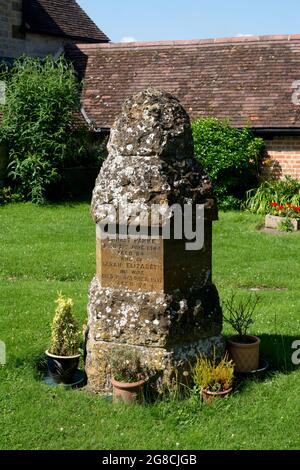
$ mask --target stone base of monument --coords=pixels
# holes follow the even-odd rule
[[[210,338],[205,338],[191,344],[190,343],[168,349],[164,348],[155,348],[143,346],[138,346],[126,345],[127,348],[138,350],[142,359],[142,363],[150,370],[150,379],[154,380],[154,384],[158,391],[172,388],[175,385],[190,383],[189,379],[190,375],[191,366],[195,361],[197,355],[203,354],[209,356],[215,348],[218,355],[223,355],[225,351],[224,342],[222,336],[218,336]],[[107,357],[112,349],[121,347],[119,343],[110,343],[90,340],[87,347],[88,351],[86,366],[86,372],[88,376],[88,388],[92,391],[100,393],[111,393],[112,391],[110,366]],[[187,371],[189,376],[185,376]]]
[[[222,327],[222,316],[217,291],[212,284],[183,296],[178,290],[171,294],[152,292],[136,292],[125,289],[102,288],[96,277],[92,282],[90,290],[89,319],[86,349],[86,363],[85,367],[88,378],[88,387],[95,392],[111,392],[111,376],[109,360],[110,351],[121,346],[138,351],[142,364],[149,372],[150,376],[154,377],[158,388],[172,387],[175,380],[187,382],[187,371],[190,375],[191,366],[200,354],[220,356],[224,354],[225,348],[224,340],[220,334]]]

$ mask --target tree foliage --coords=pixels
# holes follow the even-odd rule
[[[215,118],[201,118],[192,123],[196,157],[201,163],[212,179],[215,192],[221,202],[234,201],[234,198],[242,199],[245,195],[246,191],[253,187],[257,186],[260,164],[264,155],[264,143],[262,139],[254,137],[250,129],[246,127],[242,129],[234,128],[230,126],[228,121],[221,121]]]
[[[44,201],[46,191],[49,185],[58,181],[61,176],[61,169],[68,160],[76,158],[82,153],[83,149],[78,140],[71,131],[74,125],[75,113],[79,108],[80,85],[78,81],[73,67],[63,58],[56,60],[50,57],[43,60],[23,57],[14,63],[13,69],[6,73],[6,101],[1,110],[3,117],[0,129],[0,142],[6,143],[9,153],[9,174],[14,182],[15,186],[25,199],[40,203]]]

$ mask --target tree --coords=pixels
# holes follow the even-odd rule
[[[250,129],[246,127],[242,129],[234,128],[230,126],[228,121],[222,121],[215,118],[201,118],[192,123],[195,151],[196,157],[206,170],[212,179],[215,192],[221,203],[225,204],[227,200],[243,199],[247,190],[256,186],[258,182],[259,168],[264,155],[264,141],[260,138],[254,137]]]
[[[66,161],[83,151],[76,138],[75,146],[74,135],[71,131],[74,125],[75,113],[79,108],[80,86],[73,67],[63,58],[55,60],[49,56],[44,60],[23,57],[14,63],[13,69],[6,74],[6,101],[1,110],[3,117],[0,129],[0,142],[5,142],[9,152],[9,175],[13,180],[17,189],[25,199],[40,203],[44,201],[47,188],[53,183],[57,182],[61,176],[61,169]]]

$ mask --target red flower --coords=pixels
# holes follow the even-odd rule
[[[276,202],[271,202],[270,205],[280,211],[282,211],[287,208],[291,209],[298,213],[299,211],[300,213],[300,207],[294,206],[290,204],[280,205],[280,204]]]

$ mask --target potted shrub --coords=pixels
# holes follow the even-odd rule
[[[209,403],[213,401],[217,397],[221,398],[230,394],[233,390],[234,372],[234,365],[231,359],[230,361],[227,352],[224,357],[219,361],[216,360],[215,353],[212,359],[206,357],[202,355],[196,359],[197,361],[193,369],[193,378],[194,382],[199,389],[203,400]]]
[[[259,356],[260,340],[257,336],[249,335],[248,331],[251,325],[254,323],[253,316],[255,309],[259,301],[259,297],[250,295],[246,299],[236,300],[236,296],[233,294],[230,299],[229,299],[223,303],[228,313],[228,316],[224,316],[225,321],[230,324],[237,334],[230,337],[227,341],[227,345],[229,354],[235,365],[235,372],[251,372],[259,369]]]
[[[72,312],[73,303],[72,299],[67,299],[60,293],[56,301],[57,307],[53,321],[52,326],[51,346],[46,352],[49,374],[55,383],[71,384],[79,363],[80,357],[79,347],[80,341],[80,333],[77,323],[74,318]]]
[[[146,378],[145,373],[141,365],[140,357],[137,351],[125,348],[117,348],[112,350],[109,356],[109,360],[112,376],[111,381],[113,388],[113,398],[114,402],[133,403],[133,402],[142,401],[143,397],[143,390]]]

